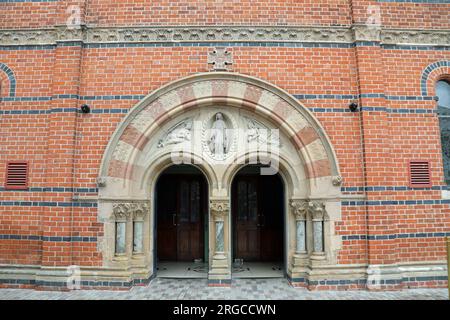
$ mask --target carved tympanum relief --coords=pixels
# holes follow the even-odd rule
[[[268,146],[271,145],[280,147],[280,142],[278,130],[271,129],[264,125],[260,122],[254,119],[245,117],[247,124],[246,131],[247,139],[247,143],[251,144],[255,144],[259,145],[264,144]]]
[[[167,125],[168,129],[162,129],[163,133],[158,139],[156,143],[151,145],[155,146],[155,151],[170,147],[171,152],[182,151],[191,151],[196,154],[199,153],[203,158],[219,162],[231,159],[237,154],[246,150],[260,150],[265,152],[269,152],[282,147],[279,129],[271,126],[263,122],[263,120],[253,118],[251,115],[234,110],[223,110],[218,108],[210,107],[213,110],[192,112],[187,117],[180,121],[175,119],[171,123]],[[155,154],[148,151],[147,156],[149,160]]]
[[[235,150],[235,137],[236,129],[238,129],[239,124],[235,123],[230,114],[220,111],[206,116],[203,121],[202,143],[204,154],[217,161],[222,161],[229,157]]]
[[[222,113],[218,112],[214,117],[215,119],[210,129],[208,145],[211,152],[214,156],[218,158],[222,158],[229,150],[229,141],[230,143],[229,136],[228,127],[223,117]]]
[[[176,144],[182,143],[187,141],[191,141],[191,132],[193,124],[192,119],[185,119],[174,126],[168,130],[168,133],[164,137],[159,140],[158,144],[158,148],[161,148],[167,145]]]

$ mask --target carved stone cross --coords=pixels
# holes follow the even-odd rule
[[[217,71],[227,71],[227,65],[229,65],[233,64],[233,59],[231,53],[227,51],[227,49],[223,47],[219,47],[214,49],[214,51],[209,53],[208,56],[208,64],[212,64],[212,70]]]

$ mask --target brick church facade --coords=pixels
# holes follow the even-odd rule
[[[160,261],[205,261],[205,286],[232,286],[236,261],[280,261],[283,275],[292,285],[314,289],[363,289],[384,290],[447,285],[445,237],[450,235],[450,193],[447,186],[449,137],[445,115],[450,79],[450,2],[446,0],[322,0],[318,1],[266,0],[119,1],[99,0],[0,0],[0,287],[63,289],[77,275],[82,288],[124,289],[145,284],[158,275]],[[274,168],[278,171],[268,175],[256,174],[254,169]],[[259,149],[264,143],[271,151],[262,154]],[[184,160],[176,162],[174,152]]]

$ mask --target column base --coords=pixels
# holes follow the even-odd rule
[[[126,254],[116,254],[113,258],[114,261],[118,261],[122,262],[124,261],[128,261],[129,258],[128,257]]]
[[[311,260],[316,260],[320,261],[321,260],[325,260],[326,258],[326,256],[324,252],[313,252],[310,257]]]
[[[303,270],[308,264],[308,257],[309,259],[307,252],[301,252],[299,253],[295,253],[292,258],[292,270],[293,272],[297,272],[299,270],[303,271]]]
[[[221,252],[216,253],[213,257],[213,264],[215,260],[219,261],[226,260],[227,257],[226,257],[225,253]]]
[[[145,255],[142,253],[133,253],[132,258],[134,260],[141,260],[145,258]]]
[[[227,287],[231,286],[231,272],[228,260],[225,254],[221,253],[217,253],[213,258],[210,270],[208,274],[208,286],[223,286]]]

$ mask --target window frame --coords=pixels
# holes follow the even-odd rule
[[[442,129],[443,127],[440,120],[446,118],[450,119],[450,105],[448,106],[440,105],[439,100],[440,100],[437,94],[437,86],[439,82],[443,81],[449,84],[449,91],[450,89],[450,74],[445,74],[438,78],[435,83],[434,86],[436,102],[436,111],[439,123],[439,136],[441,147],[442,168],[444,179],[444,184],[450,185],[450,171],[448,174],[445,168],[446,156],[444,150],[444,145],[442,137]],[[448,108],[448,114],[442,114],[439,109],[440,107],[444,108]],[[450,157],[449,155],[448,160],[450,164]]]

